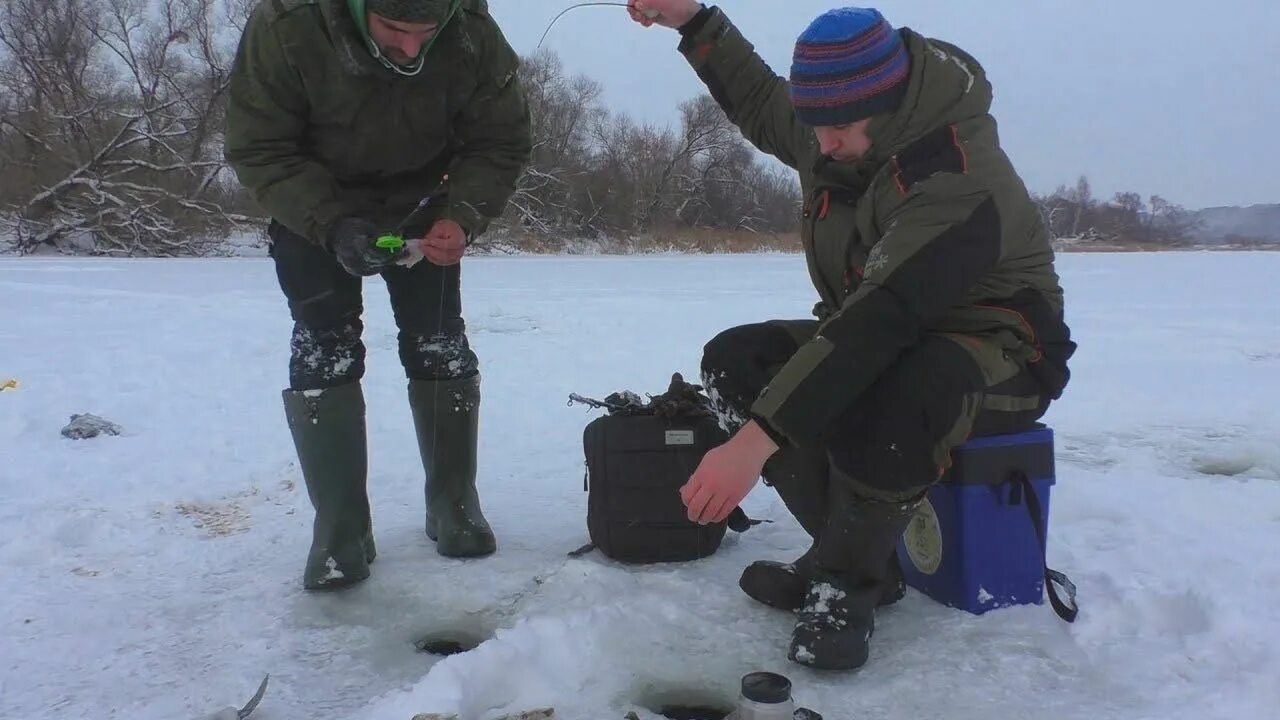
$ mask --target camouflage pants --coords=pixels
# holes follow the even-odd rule
[[[291,390],[324,389],[360,380],[364,376],[366,349],[363,340],[363,280],[346,272],[329,252],[274,222],[269,228],[270,254],[275,263],[278,280],[294,322],[289,373]],[[423,260],[410,268],[396,267],[383,272],[398,332],[399,356],[407,377],[416,380],[458,379],[473,376],[478,372],[478,358],[470,348],[461,314],[460,265],[444,268]]]
[[[811,523],[803,516],[815,513],[825,505],[826,487],[831,467],[851,482],[854,495],[873,500],[894,502],[916,497],[938,480],[942,469],[949,466],[951,450],[972,436],[1016,432],[1030,428],[1048,407],[1033,377],[1026,370],[990,388],[974,358],[951,338],[934,335],[907,351],[824,434],[805,446],[784,449],[784,454],[807,456],[798,462],[779,458],[774,465],[808,468],[807,477],[789,479],[799,487],[784,487],[770,478],[767,464],[765,480],[776,487],[807,529]],[[732,432],[748,420],[750,405],[772,377],[817,329],[817,321],[771,321],[732,328],[713,338],[703,350],[702,380],[726,430]],[[828,462],[827,471],[813,472]]]

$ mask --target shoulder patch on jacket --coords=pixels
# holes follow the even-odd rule
[[[954,125],[946,125],[923,136],[893,156],[894,178],[900,192],[904,195],[917,183],[939,173],[968,174],[968,159]]]

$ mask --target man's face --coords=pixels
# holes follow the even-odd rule
[[[867,132],[871,117],[854,123],[834,126],[815,126],[814,131],[819,142],[821,153],[830,157],[837,162],[856,162],[870,151],[872,142]]]
[[[390,61],[399,65],[409,65],[418,57],[424,44],[434,36],[438,28],[438,23],[414,23],[394,21],[373,13],[368,14],[368,24],[370,36],[383,55]]]

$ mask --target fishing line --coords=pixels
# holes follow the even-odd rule
[[[555,16],[544,31],[534,51],[540,49],[546,38],[561,17],[573,10],[584,7],[598,7],[603,6],[628,8],[632,6],[627,2],[581,2],[569,6]],[[401,233],[408,216],[405,221],[394,231],[378,238],[376,242],[377,247],[395,252],[405,247],[406,242]],[[439,381],[433,384],[433,455],[438,455],[437,438],[439,407]],[[448,278],[448,268],[441,268],[442,272],[437,324],[437,333],[443,334],[444,303],[446,295],[445,284]],[[645,10],[644,15],[652,20],[660,16],[660,12],[653,10]],[[422,200],[415,212],[427,204],[435,194],[428,196]],[[430,461],[434,471],[435,462],[433,457]]]

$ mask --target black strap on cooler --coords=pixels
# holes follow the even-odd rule
[[[1011,473],[1011,478],[1021,490],[1041,549],[1041,556],[1045,574],[1045,585],[1052,607],[1058,616],[1069,623],[1073,623],[1078,614],[1077,587],[1061,572],[1048,568],[1046,556],[1046,543],[1047,539],[1042,519],[1042,506],[1035,488],[1023,470],[1016,470]],[[1067,602],[1063,600],[1058,591],[1059,584],[1067,594]]]

